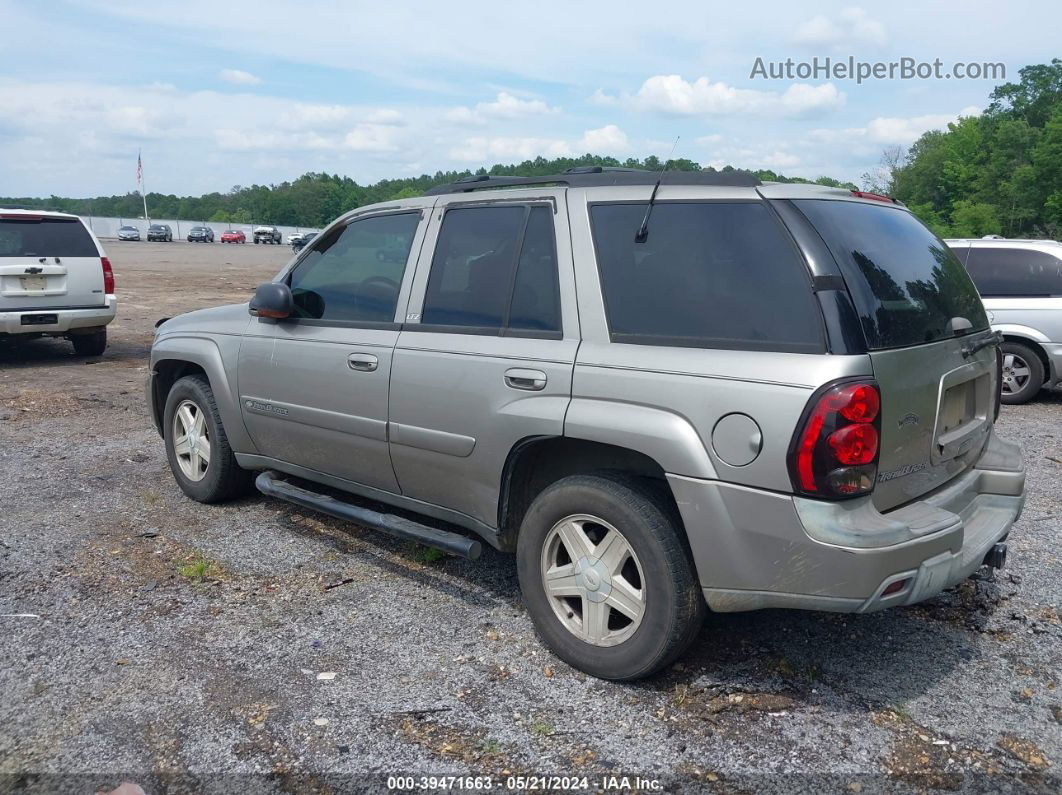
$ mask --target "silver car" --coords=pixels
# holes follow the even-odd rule
[[[1037,395],[1042,388],[1062,383],[1062,244],[1049,240],[1008,239],[989,237],[978,239],[945,240],[967,268],[982,296],[992,327],[1004,335],[1002,401],[1009,404],[1026,403]]]
[[[520,585],[531,617],[545,643],[568,663],[596,676],[623,681],[649,675],[675,659],[697,634],[705,612],[792,608],[861,613],[926,600],[986,565],[1003,566],[1007,537],[1023,507],[1025,474],[1020,448],[994,434],[1000,382],[998,341],[971,280],[949,249],[901,205],[872,195],[816,186],[763,184],[744,172],[651,173],[597,168],[538,178],[475,177],[411,198],[360,208],[333,222],[247,304],[196,311],[160,324],[152,351],[147,399],[178,484],[193,499],[215,503],[242,494],[253,480],[265,494],[468,557],[478,556],[482,543],[516,554]],[[398,516],[366,507],[362,497],[405,510]]]

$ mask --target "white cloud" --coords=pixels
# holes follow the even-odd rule
[[[226,82],[239,85],[255,85],[262,82],[260,78],[246,71],[237,69],[221,69],[218,75],[220,79]]]
[[[495,100],[491,102],[481,102],[470,108],[465,106],[453,108],[446,113],[446,120],[459,124],[481,124],[493,119],[518,119],[552,113],[556,113],[558,109],[551,107],[544,101],[535,99],[525,100],[503,91],[498,93]]]
[[[719,143],[723,140],[723,136],[720,134],[712,134],[710,135],[702,136],[695,139],[696,143],[702,146],[706,146]]]
[[[540,156],[549,158],[571,156],[573,152],[569,144],[563,139],[531,137],[488,137],[478,136],[468,138],[461,144],[451,149],[450,156],[459,161],[470,163],[491,163],[503,160],[525,160]]]
[[[910,145],[924,133],[930,130],[941,130],[961,117],[977,115],[982,111],[977,107],[971,106],[963,109],[957,114],[934,114],[911,117],[877,117],[869,121],[865,126],[833,129],[819,129],[811,131],[809,137],[817,142],[831,144],[854,144],[863,143],[879,145]]]
[[[631,149],[628,137],[624,131],[614,124],[609,124],[600,128],[586,131],[577,144],[579,152],[609,154],[626,152]]]
[[[796,29],[792,38],[794,43],[810,47],[823,47],[855,50],[861,47],[884,47],[888,41],[888,34],[883,24],[870,16],[863,8],[849,7],[841,10],[835,20],[820,14],[801,24]]]
[[[816,86],[803,83],[792,83],[783,93],[737,88],[702,76],[691,82],[678,75],[657,75],[647,79],[635,94],[613,99],[598,91],[597,102],[620,102],[634,110],[658,112],[676,115],[738,115],[805,116],[834,111],[845,103],[845,95],[830,82]]]

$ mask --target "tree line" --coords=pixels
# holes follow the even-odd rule
[[[656,156],[620,161],[614,158],[588,154],[580,157],[548,159],[540,157],[517,164],[495,166],[475,171],[438,171],[434,175],[384,180],[363,186],[350,177],[324,173],[308,173],[294,180],[272,185],[235,186],[225,193],[215,192],[196,197],[149,192],[146,199],[151,217],[205,222],[236,223],[265,223],[303,227],[321,227],[345,212],[367,204],[422,195],[429,188],[476,174],[541,176],[560,173],[569,168],[580,166],[628,167],[659,171],[664,165]],[[144,213],[140,193],[132,192],[124,195],[77,198],[53,196],[46,198],[0,198],[0,205],[55,210],[77,214],[107,217],[138,218]],[[764,181],[807,182],[811,180],[786,177],[767,170],[754,172]],[[701,170],[701,166],[692,160],[680,159],[668,163],[669,170]],[[819,184],[856,188],[852,184],[825,177],[816,180]],[[734,170],[728,165],[723,171]]]
[[[1042,237],[1058,239],[1062,236],[1062,60],[1055,58],[1049,64],[1029,65],[1019,71],[1019,81],[1000,85],[990,93],[988,108],[980,115],[962,118],[943,131],[931,131],[922,135],[906,152],[890,148],[883,154],[881,171],[863,178],[870,188],[899,198],[941,237],[978,237],[995,234],[1010,237]]]

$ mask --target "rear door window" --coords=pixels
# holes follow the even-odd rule
[[[459,327],[491,333],[515,332],[561,334],[561,319],[555,237],[551,206],[505,205],[484,207],[459,207],[448,210],[444,217],[429,276],[422,313],[423,324]]]
[[[988,297],[1013,297],[1062,296],[1062,259],[1051,254],[1031,249],[993,247],[971,247],[966,266],[981,295]]]
[[[645,243],[634,242],[646,211],[646,203],[600,204],[591,207],[594,240],[612,341],[628,343],[815,353],[825,351],[821,315],[813,295],[808,270],[780,221],[762,202],[661,202],[654,204]]]
[[[950,320],[965,317],[976,331],[988,328],[988,321],[976,289],[965,270],[949,247],[906,210],[882,203],[872,204],[862,202],[814,199],[793,201],[815,227],[838,261],[861,322],[868,348],[874,350],[924,344],[953,336]]]
[[[0,257],[100,257],[99,253],[91,236],[80,220],[44,217],[25,220],[18,218],[0,218]]]

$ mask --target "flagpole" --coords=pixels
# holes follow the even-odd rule
[[[138,149],[138,176],[142,197],[145,222],[150,226],[150,219],[148,215],[146,200],[146,189],[144,185],[142,163],[141,154]]]

